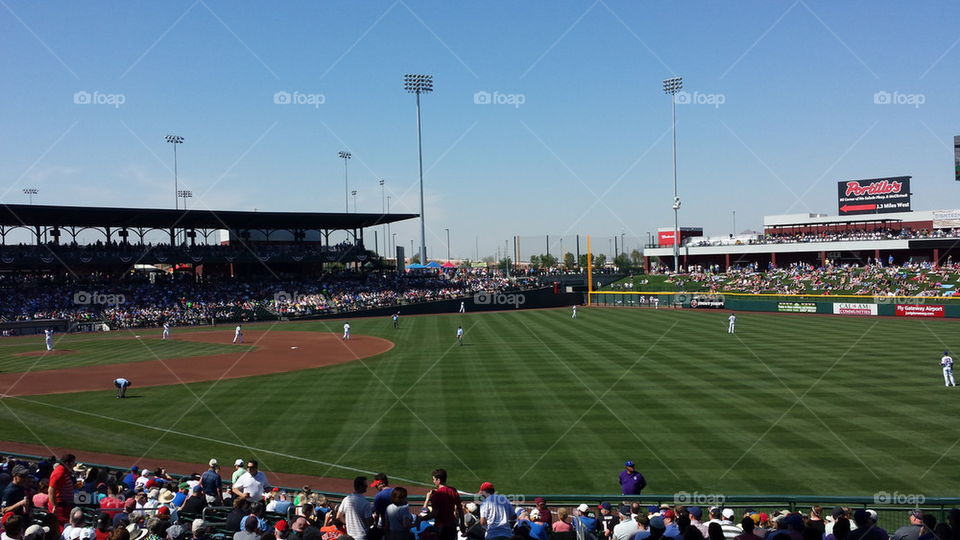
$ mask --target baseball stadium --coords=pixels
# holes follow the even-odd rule
[[[694,61],[695,47],[659,58],[639,28],[644,18],[694,17],[679,5],[662,13],[617,2],[510,13],[518,20],[561,37],[530,53],[516,84],[529,80],[530,96],[477,87],[472,102],[446,101],[433,112],[435,62],[451,86],[491,80],[495,64],[473,60],[473,23],[498,27],[501,21],[468,9],[414,2],[373,7],[314,5],[300,13],[201,1],[181,9],[143,8],[165,22],[137,21],[132,28],[158,36],[139,58],[60,56],[70,13],[90,43],[141,40],[71,6],[42,24],[47,8],[14,3],[0,19],[13,28],[11,72],[37,76],[72,96],[81,137],[65,133],[48,148],[37,141],[56,136],[52,113],[26,99],[10,118],[30,128],[5,151],[10,185],[0,199],[0,525],[4,540],[677,540],[941,540],[960,537],[960,441],[954,359],[960,345],[960,204],[960,138],[944,135],[955,126],[898,116],[876,119],[937,137],[936,153],[897,152],[865,131],[841,156],[816,156],[827,172],[779,176],[764,157],[789,161],[771,139],[741,137],[749,128],[713,114],[758,115],[721,93],[694,92],[666,62],[690,63],[722,89],[728,72],[778,70],[749,64],[769,32],[774,52],[800,54],[778,40],[775,8],[742,53],[731,54],[726,73]],[[578,54],[605,50],[583,41],[577,53],[565,49],[566,34],[597,39],[624,29],[656,59],[654,88],[638,107],[666,125],[632,127],[651,145],[607,188],[610,170],[580,175],[577,144],[602,161],[634,105],[622,94],[593,112],[563,99],[537,102],[551,74],[586,64]],[[928,93],[874,92],[874,106],[945,117],[956,110],[936,103],[937,92],[955,82],[933,56]],[[271,39],[301,39],[338,50],[327,72],[291,75],[310,60],[269,60],[281,54],[254,33],[260,25]],[[247,107],[261,134],[243,151],[227,154],[218,140],[248,130],[232,109]],[[115,93],[75,89],[79,74],[119,68]],[[710,191],[715,174],[771,175],[738,191]],[[867,71],[874,71],[818,15],[836,7],[799,2]],[[401,29],[429,41],[430,55],[407,57]],[[251,86],[274,95],[269,109],[240,102]],[[600,60],[599,81],[611,84],[622,60]],[[806,150],[824,153],[814,128],[800,127]],[[955,5],[911,21],[942,26]],[[155,76],[170,77],[176,87],[143,95]],[[526,137],[525,150],[551,163],[511,153],[516,132]],[[784,3],[784,33],[804,28]],[[107,132],[134,146],[97,147]],[[464,119],[468,126],[460,135],[435,125]],[[661,179],[629,192],[633,174]],[[374,171],[403,169],[403,186]],[[954,142],[955,176],[942,153]],[[190,104],[188,96],[237,90]],[[788,114],[840,114],[789,107]],[[292,90],[313,83],[329,94]],[[512,173],[485,161],[500,155]],[[798,201],[768,194],[772,184]],[[476,108],[492,112],[469,125]],[[572,183],[546,176],[566,171]]]

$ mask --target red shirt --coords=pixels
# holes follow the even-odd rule
[[[49,481],[49,485],[54,488],[55,501],[50,501],[50,503],[73,503],[74,479],[71,472],[62,464],[58,464],[51,474]]]
[[[461,503],[460,497],[457,491],[449,486],[442,485],[433,491],[430,500],[433,510],[436,526],[456,526],[459,522],[456,515],[456,509],[460,507]]]
[[[112,519],[123,507],[124,502],[117,498],[109,496],[100,501],[100,508],[103,509]]]

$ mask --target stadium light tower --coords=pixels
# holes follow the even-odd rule
[[[451,258],[450,245],[450,230],[449,228],[445,228],[446,233],[447,247],[447,260],[448,262]]]
[[[191,190],[178,190],[178,197],[184,200],[183,207],[185,211],[187,208],[187,199],[192,197],[193,195]]]
[[[379,180],[379,184],[381,188],[381,205],[382,207],[381,212],[382,216],[386,210],[385,195],[385,179]],[[387,242],[388,236],[386,225],[382,225],[381,229],[383,232],[384,244],[388,243]],[[389,253],[387,247],[385,244],[385,252]],[[380,218],[383,219],[383,217]]]
[[[388,258],[395,249],[395,233],[392,234],[391,225],[388,221],[387,225],[387,237],[394,240],[389,247],[390,248],[387,254]],[[389,216],[390,213],[390,206],[391,196],[386,196],[386,211]]]
[[[32,198],[33,196],[38,194],[39,190],[36,188],[25,188],[22,190],[24,194],[28,195],[29,200],[29,204],[32,205]]]
[[[433,80],[432,75],[418,74],[404,74],[404,88],[407,92],[416,94],[417,116],[418,154],[420,189],[421,247],[421,264],[426,264],[426,260],[427,252],[425,240],[425,228],[424,205],[422,153],[421,119],[420,104],[420,95],[433,92]]]
[[[171,134],[166,136],[165,137],[165,141],[173,145],[174,153],[174,165],[175,187],[175,209],[179,209],[179,200],[178,177],[177,145],[184,143],[184,137]]]
[[[676,122],[676,95],[682,88],[683,81],[681,77],[674,77],[663,80],[663,89],[665,93],[671,95],[672,110],[673,142],[673,208],[675,217],[674,238],[673,246],[674,256],[674,271],[679,273],[679,244],[680,240],[679,235],[678,214],[681,204],[677,189],[677,167]]]
[[[338,157],[344,160],[345,189],[345,212],[349,214],[349,198],[348,177],[347,164],[348,160],[352,158],[352,154],[347,151],[338,151]]]

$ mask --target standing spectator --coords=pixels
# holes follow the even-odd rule
[[[386,540],[409,540],[409,531],[413,524],[413,517],[409,510],[408,501],[407,502],[408,493],[406,489],[402,487],[395,487],[391,493],[391,504],[386,508],[384,524],[385,523],[384,531]]]
[[[0,498],[0,514],[5,514],[9,512],[20,515],[28,515],[31,507],[31,497],[29,497],[29,490],[31,489],[32,479],[29,474],[29,470],[22,465],[18,465],[12,468],[12,482],[4,489]]]
[[[568,507],[562,507],[557,510],[557,519],[552,524],[552,529],[554,533],[558,533],[571,532],[573,529],[572,521]]]
[[[748,517],[744,517],[741,522],[741,526],[743,533],[735,537],[735,540],[762,540],[762,538],[754,534],[755,524],[752,518]]]
[[[923,512],[917,509],[910,511],[908,515],[909,524],[899,528],[890,537],[891,540],[917,540],[919,537],[921,529],[923,525]],[[852,533],[850,537],[854,537]]]
[[[220,467],[216,459],[209,460],[209,468],[201,475],[200,482],[205,499],[208,504],[219,506],[223,506],[222,493],[222,479],[219,473]]]
[[[236,484],[237,479],[248,471],[244,467],[244,460],[240,459],[236,459],[235,464],[236,470],[232,473],[232,477],[231,482]]]
[[[373,503],[374,524],[379,527],[383,528],[384,526],[387,508],[391,502],[391,497],[393,488],[389,487],[389,480],[386,474],[381,472],[375,475],[371,487],[378,491],[374,498]]]
[[[480,507],[480,526],[486,530],[485,538],[489,540],[512,537],[513,523],[516,519],[514,510],[509,501],[504,497],[496,494],[494,485],[489,482],[483,482],[480,487],[479,494],[482,499]]]
[[[539,509],[534,508],[530,510],[530,521],[529,525],[530,529],[530,535],[531,539],[540,540],[547,540],[549,527],[544,521]]]
[[[237,478],[233,483],[232,491],[237,497],[254,502],[262,501],[265,491],[270,488],[266,475],[258,469],[258,462],[250,459],[247,463],[247,472]]]
[[[48,497],[48,509],[56,518],[61,529],[67,524],[74,503],[73,496],[75,481],[71,470],[76,464],[76,457],[72,454],[65,454],[52,472],[49,480]]]
[[[635,469],[635,463],[629,460],[624,463],[625,470],[620,473],[619,481],[621,488],[622,495],[639,495],[646,486],[646,481],[642,474]]]
[[[731,508],[724,508],[721,512],[722,518],[719,523],[723,532],[724,536],[727,540],[732,540],[737,536],[741,534],[742,530],[732,522],[735,516],[735,511]]]
[[[547,505],[546,500],[542,497],[536,497],[534,500],[536,507],[539,511],[541,516],[546,524],[551,525],[553,521],[553,517],[551,512]]]
[[[613,529],[618,522],[616,517],[612,512],[612,507],[611,503],[604,501],[599,506],[600,531],[602,536],[609,539],[613,534]]]
[[[345,524],[347,534],[356,540],[365,540],[372,521],[372,505],[363,495],[367,490],[367,482],[365,477],[359,476],[354,479],[354,492],[344,498],[340,505],[336,518]]]
[[[203,512],[204,508],[208,506],[206,497],[202,486],[196,485],[191,489],[191,494],[184,502],[179,510],[184,514],[199,515]]]
[[[594,514],[589,511],[589,506],[585,503],[578,506],[576,515],[573,522],[574,528],[577,533],[578,540],[589,540],[597,538],[598,522]]]
[[[441,468],[432,471],[432,478],[435,488],[428,493],[424,506],[433,506],[435,523],[439,533],[439,540],[456,540],[458,528],[461,532],[465,531],[462,503],[456,489],[446,485],[447,479],[447,472]]]
[[[687,509],[690,517],[690,525],[698,530],[705,539],[708,534],[708,529],[707,525],[701,522],[702,514],[702,508],[698,506],[694,506]]]
[[[613,527],[613,540],[630,540],[639,530],[638,523],[632,516],[631,507],[626,505],[621,505],[618,507],[619,519],[619,523]]]

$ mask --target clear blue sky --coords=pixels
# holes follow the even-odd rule
[[[835,213],[837,180],[912,174],[915,209],[960,208],[960,185],[953,181],[952,136],[960,133],[958,2],[714,2],[378,1],[254,2],[198,1],[77,3],[1,0],[0,5],[0,120],[0,201],[25,202],[23,187],[40,188],[39,203],[163,207],[173,206],[172,150],[162,136],[176,132],[187,140],[179,149],[181,186],[195,192],[190,207],[290,211],[342,211],[344,206],[342,149],[353,152],[349,178],[361,211],[380,211],[379,178],[386,179],[394,211],[417,211],[415,100],[401,89],[404,72],[433,73],[436,91],[423,99],[428,239],[432,255],[444,256],[444,228],[451,228],[453,256],[473,256],[476,235],[482,257],[514,235],[581,234],[641,236],[673,222],[669,98],[661,92],[661,79],[681,74],[695,103],[678,105],[679,183],[682,200],[681,225],[703,226],[709,234],[728,234],[735,209],[738,229],[759,228],[764,214],[813,211]],[[275,92],[323,95],[320,106],[274,104]],[[476,92],[503,93],[521,104],[475,104]],[[104,101],[123,99],[122,105],[74,103],[77,91]],[[874,93],[884,91],[901,100],[923,104],[875,104]],[[393,228],[405,246],[417,232],[414,223]]]

